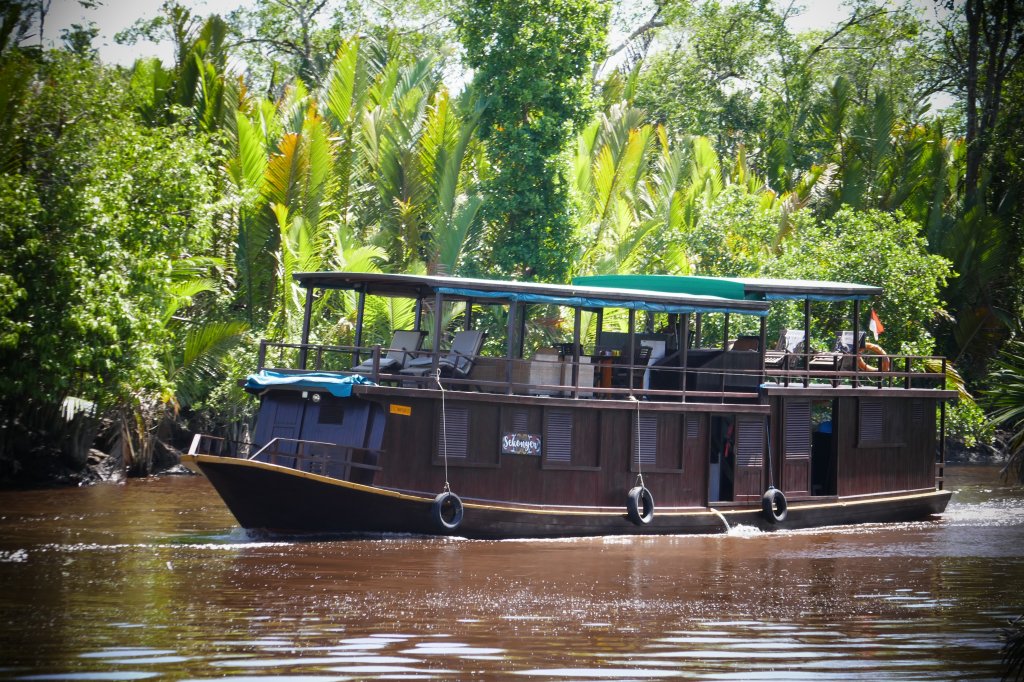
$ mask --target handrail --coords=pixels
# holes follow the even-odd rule
[[[246,451],[254,444],[249,441],[238,440],[198,433],[194,435],[187,454],[191,455],[208,454],[216,454],[222,456],[226,445],[234,445],[234,453],[232,456],[241,456],[239,453]],[[204,451],[203,445],[204,441],[210,444]],[[217,443],[219,447],[213,448],[212,443]]]
[[[933,388],[945,380],[945,374],[913,369],[924,369],[927,361],[938,363],[942,358],[930,356],[894,355],[861,356],[837,353],[783,353],[779,367],[763,366],[765,356],[761,355],[756,367],[702,366],[646,366],[624,361],[615,365],[629,379],[624,385],[602,386],[597,380],[603,366],[595,362],[575,362],[567,356],[552,363],[563,367],[560,383],[525,382],[512,371],[482,372],[477,369],[485,360],[491,366],[528,367],[536,360],[481,357],[468,377],[446,377],[442,380],[449,385],[512,395],[551,395],[575,398],[626,398],[630,396],[685,402],[693,400],[747,401],[757,396],[763,382],[781,382],[785,387],[795,382],[805,386],[846,385],[886,388]],[[327,362],[332,353],[372,358],[372,371],[362,373],[375,382],[398,382],[407,387],[434,388],[433,376],[421,377],[380,372],[380,360],[389,349],[379,346],[361,347],[263,341],[260,345],[261,369],[265,368],[267,356],[275,350],[284,367],[272,367],[283,371],[304,371],[291,362],[285,361],[286,351],[304,350],[314,361],[309,371],[330,371],[343,375],[352,373],[352,364]],[[889,360],[889,371],[866,370],[853,364],[851,369],[839,369],[848,363],[856,363],[859,357],[868,361]],[[662,377],[662,388],[643,388],[642,376],[648,369]],[[422,358],[452,352],[444,349],[434,351],[428,349],[408,353]],[[583,367],[592,367],[595,379],[592,384],[578,379]],[[811,367],[816,357],[823,363],[833,362],[829,369]],[[721,382],[713,386],[706,385],[709,380]]]
[[[380,455],[382,451],[353,446],[332,443],[291,438],[275,437],[247,459],[256,460],[261,455],[265,453],[269,455],[283,455],[309,459],[317,455],[304,455],[300,452],[292,453],[283,452],[279,450],[271,450],[271,446],[286,442],[295,443],[301,447],[309,445],[350,452],[357,452]],[[382,469],[378,466],[355,462],[348,462],[354,467],[377,471]]]
[[[375,462],[382,451],[352,446],[290,438],[274,437],[248,459],[252,461],[264,461],[271,464],[348,481],[364,483],[371,483],[375,472],[383,470],[381,466],[363,461],[357,461],[353,455],[360,452],[363,458]],[[305,452],[306,446],[313,446],[327,450],[340,451],[341,457],[331,457],[325,452]],[[294,452],[288,452],[279,447],[285,443],[293,443],[297,445]],[[353,470],[368,472],[356,479]]]
[[[837,386],[839,381],[848,380],[855,386],[866,384],[883,388],[901,387],[905,389],[914,388],[914,379],[918,384],[917,388],[924,388],[920,383],[940,382],[939,390],[945,387],[945,359],[937,356],[902,355],[893,354],[875,355],[823,352],[810,354],[800,353],[783,353],[777,367],[765,367],[765,379],[782,379],[783,385],[789,386],[790,381],[801,381],[805,387],[813,380],[826,380]],[[880,361],[879,369],[864,369],[859,365],[860,360]],[[943,372],[928,371],[927,366],[928,361],[937,363],[941,361]],[[887,362],[891,369],[881,370],[882,362]],[[792,360],[799,362],[803,366],[790,366]],[[843,365],[852,362],[852,368],[842,369]],[[914,366],[921,367],[924,371],[913,371]],[[820,367],[830,363],[832,368],[827,369]],[[817,360],[819,367],[812,367]]]

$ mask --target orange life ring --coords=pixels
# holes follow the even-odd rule
[[[891,368],[891,362],[885,351],[879,345],[869,342],[864,342],[864,350],[869,351],[875,355],[881,356],[879,359],[879,366],[877,369],[867,364],[862,355],[858,355],[858,368],[863,371],[874,371],[889,372]]]

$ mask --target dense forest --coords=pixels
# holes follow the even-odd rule
[[[965,398],[950,410],[949,435],[968,448],[989,446],[997,436],[1012,453],[1024,450],[1023,210],[1024,6],[1017,0],[938,0],[931,4],[852,0],[841,22],[819,30],[795,31],[796,4],[763,0],[653,0],[641,4],[603,0],[423,0],[402,4],[332,0],[258,0],[226,16],[203,16],[176,0],[166,0],[159,15],[117,35],[120,42],[167,41],[174,45],[174,63],[142,58],[130,67],[103,64],[94,46],[98,27],[80,23],[62,31],[60,49],[44,49],[49,0],[2,0],[0,22],[0,481],[21,483],[79,477],[89,455],[141,476],[174,461],[174,448],[190,430],[230,432],[250,417],[253,406],[235,382],[252,369],[259,337],[297,341],[303,301],[292,272],[336,269],[477,276],[563,282],[576,275],[619,272],[818,278],[881,285],[887,293],[873,305],[887,328],[880,342],[892,353],[945,354]],[[355,302],[339,295],[318,299],[314,342],[352,344]],[[383,338],[411,324],[412,309],[382,306],[367,310],[367,324]],[[825,317],[813,325],[812,345],[827,346]],[[544,318],[531,323],[554,334],[568,321]],[[799,311],[781,309],[775,323],[795,322]]]

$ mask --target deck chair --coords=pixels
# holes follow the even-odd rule
[[[425,333],[417,330],[401,330],[395,332],[389,347],[385,356],[380,358],[379,367],[380,372],[393,373],[403,368],[411,359],[412,354],[420,349]],[[370,357],[351,369],[359,373],[373,373],[373,358]]]
[[[780,330],[780,335],[775,349],[767,351],[765,355],[765,366],[768,368],[779,368],[783,367],[788,355],[799,352],[804,343],[805,334],[803,329],[789,330],[784,328]]]
[[[443,376],[454,376],[458,378],[466,378],[469,374],[476,358],[480,352],[484,337],[484,332],[476,330],[465,330],[456,333],[449,351],[444,354],[439,358],[438,365]],[[400,370],[400,374],[410,376],[425,376],[430,373],[432,365],[432,357],[418,357],[409,362],[407,367]]]
[[[836,336],[831,352],[817,354],[811,359],[810,370],[829,371],[845,371],[853,369],[853,360],[851,356],[854,351],[854,336],[852,331],[844,331]],[[866,332],[861,331],[858,335],[857,345],[862,349],[866,340]]]
[[[634,384],[634,388],[641,388],[643,385],[643,375],[652,356],[653,348],[650,346],[642,344],[636,347],[633,359]],[[615,365],[613,373],[613,385],[620,387],[628,386],[630,382],[630,368],[627,360],[619,358],[623,361]]]

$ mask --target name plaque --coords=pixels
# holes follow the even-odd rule
[[[501,450],[502,454],[517,454],[535,456],[541,456],[541,437],[534,434],[512,433],[505,433],[502,438]]]

